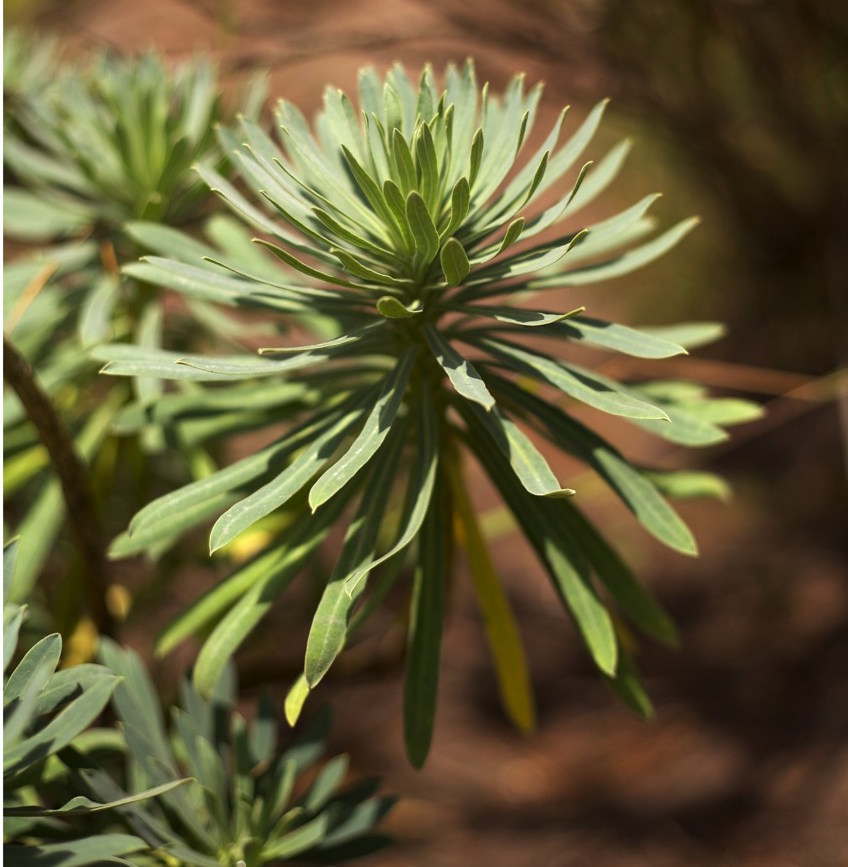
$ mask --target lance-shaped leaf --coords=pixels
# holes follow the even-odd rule
[[[689,350],[714,342],[724,336],[726,332],[725,326],[721,322],[702,321],[700,322],[684,322],[666,326],[642,327],[641,331],[675,342]]]
[[[266,448],[208,476],[152,501],[133,517],[125,540],[121,542],[120,551],[140,550],[162,538],[172,535],[173,531],[194,526],[229,502],[239,488],[271,472],[287,457],[325,431],[343,414],[343,408],[338,408],[333,412],[324,414],[305,424]]]
[[[193,681],[196,688],[203,695],[211,694],[219,680],[227,662],[263,617],[322,542],[330,526],[339,516],[347,501],[346,494],[341,494],[316,516],[302,514],[285,536],[285,547],[279,549],[273,563],[264,565],[268,567],[245,593],[232,606],[211,632],[200,651],[193,673]]]
[[[678,499],[685,499],[703,497],[711,497],[724,501],[730,500],[731,494],[730,486],[725,480],[713,473],[702,471],[689,471],[685,470],[671,471],[643,470],[643,475],[660,491],[667,496]]]
[[[54,809],[49,809],[38,806],[4,807],[4,815],[18,817],[59,817],[90,814],[114,809],[157,797],[179,786],[186,784],[190,782],[188,778],[177,780],[130,795],[103,803],[84,796],[76,796],[62,806]]]
[[[441,646],[445,584],[449,563],[448,531],[445,481],[439,480],[421,530],[418,561],[410,603],[409,630],[404,688],[404,739],[408,758],[415,767],[423,766],[430,748],[435,717]]]
[[[565,257],[572,248],[584,235],[580,231],[565,243],[551,248],[543,248],[532,252],[516,254],[475,271],[473,284],[487,283],[510,280],[516,277],[542,270],[557,263]]]
[[[681,222],[657,237],[639,247],[631,249],[613,259],[596,264],[565,271],[558,275],[530,280],[527,285],[531,289],[557,286],[561,287],[582,285],[598,282],[627,274],[654,261],[672,248],[701,221],[697,218],[690,218]]]
[[[440,233],[440,241],[444,242],[460,229],[468,213],[470,202],[470,191],[468,179],[463,176],[456,181],[451,192],[451,204],[447,223]]]
[[[504,395],[517,410],[541,423],[544,433],[561,448],[579,458],[598,473],[621,498],[648,532],[670,547],[683,553],[695,556],[697,548],[692,534],[677,514],[642,473],[634,467],[609,443],[558,408],[501,377],[493,377],[493,382],[499,393]]]
[[[612,674],[616,671],[617,642],[611,618],[592,585],[587,560],[569,544],[570,540],[563,534],[558,516],[565,507],[563,502],[532,497],[519,485],[504,456],[483,437],[477,420],[469,415],[471,436],[467,441],[472,450],[479,456],[484,467],[512,511],[547,570],[567,610],[572,616],[593,659],[602,672]]]
[[[4,777],[13,775],[22,769],[64,748],[82,731],[90,725],[103,710],[117,682],[116,678],[103,678],[84,693],[64,707],[48,724],[18,743],[4,750]]]
[[[327,462],[364,412],[360,406],[347,411],[326,430],[316,436],[298,455],[287,468],[274,479],[226,511],[216,522],[210,534],[210,553],[226,544],[250,526],[285,503],[300,490]]]
[[[496,358],[505,360],[513,369],[549,383],[579,401],[608,413],[635,419],[668,419],[667,413],[658,407],[632,396],[611,379],[600,377],[571,365],[558,362],[551,358],[519,347],[510,343],[484,338],[479,339],[469,338],[469,342],[477,342],[484,348],[489,349]]]
[[[547,189],[573,167],[596,133],[606,107],[609,101],[605,99],[594,106],[583,122],[564,144],[550,159],[545,179],[540,189],[540,193]]]
[[[491,410],[495,404],[494,400],[480,375],[470,361],[462,357],[431,325],[427,324],[423,329],[428,346],[441,367],[445,372],[457,393],[469,400],[479,404],[487,410]]]
[[[365,586],[365,580],[360,581],[350,594],[345,585],[346,578],[373,560],[386,505],[391,489],[391,482],[397,470],[403,444],[403,422],[393,427],[367,482],[356,514],[349,527],[339,556],[325,588],[314,616],[307,641],[304,673],[311,689],[322,679],[345,644],[348,622],[353,605]]]
[[[48,864],[52,867],[90,867],[94,865],[132,863],[120,857],[149,849],[144,840],[134,835],[115,833],[106,833],[95,836],[34,846],[27,846],[12,844],[4,845],[4,858],[9,867],[37,867]]]
[[[417,354],[416,346],[408,350],[385,380],[381,391],[369,413],[362,428],[347,452],[319,477],[309,491],[309,505],[313,512],[334,495],[358,473],[373,457],[385,440],[400,410]]]
[[[430,504],[439,460],[438,421],[431,397],[423,388],[418,394],[416,405],[417,457],[408,483],[404,513],[401,523],[402,529],[396,542],[387,552],[344,579],[348,594],[353,595],[357,586],[367,573],[399,553],[411,543],[418,534]]]
[[[572,201],[569,210],[572,215],[593,202],[601,193],[605,191],[617,176],[632,146],[630,140],[623,140],[611,148],[604,157],[595,164]]]
[[[587,317],[576,316],[547,331],[553,336],[580,341],[595,346],[617,351],[634,357],[656,359],[670,357],[681,354],[687,354],[683,346],[657,335],[618,324]]]
[[[258,353],[263,356],[271,357],[280,355],[284,356],[302,352],[312,352],[341,347],[361,340],[365,336],[380,326],[380,322],[366,324],[360,328],[351,330],[346,333],[319,343],[305,345],[282,347],[263,347],[258,349]]]
[[[584,554],[597,575],[623,613],[644,632],[659,641],[673,646],[678,643],[677,631],[669,616],[650,594],[635,578],[630,570],[597,530],[576,507],[565,502],[560,511],[561,527],[565,532],[573,547]]]
[[[639,673],[630,655],[622,648],[615,677],[607,678],[610,687],[633,712],[645,719],[651,718],[654,713],[654,708],[640,681]]]
[[[528,310],[520,308],[500,307],[489,307],[469,304],[451,306],[452,309],[472,315],[492,318],[504,324],[520,326],[522,328],[547,326],[573,317],[583,312],[586,308],[580,307],[562,314]]]
[[[414,239],[416,254],[416,261],[422,265],[428,265],[432,262],[439,250],[439,236],[424,199],[418,192],[414,191],[406,197],[406,217]]]
[[[562,487],[546,460],[523,431],[496,408],[486,414],[472,404],[465,405],[456,401],[457,408],[467,422],[469,416],[473,416],[479,426],[507,459],[512,470],[524,489],[535,496],[548,497],[565,497],[574,495],[574,490]]]

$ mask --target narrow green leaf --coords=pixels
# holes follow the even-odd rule
[[[52,675],[57,666],[61,655],[62,641],[60,634],[56,633],[42,638],[26,653],[10,676],[3,689],[3,699],[4,707],[14,700],[19,698],[32,681],[35,672],[41,669],[47,672],[47,679]],[[42,687],[47,683],[45,678]]]
[[[440,234],[440,241],[443,242],[454,235],[462,226],[468,214],[470,202],[470,190],[468,178],[462,177],[457,180],[452,189],[451,196],[451,205],[447,224]]]
[[[377,270],[366,265],[357,257],[339,248],[331,247],[329,252],[336,257],[344,269],[351,274],[368,282],[364,288],[370,288],[370,284],[376,284],[376,286],[387,286],[393,288],[401,288],[410,286],[410,280],[406,278],[397,278],[386,270]]]
[[[12,660],[17,646],[17,642],[20,630],[24,617],[25,609],[17,606],[13,606],[9,603],[5,603],[4,608],[3,643],[3,668],[4,674]],[[7,590],[4,595],[9,595]]]
[[[78,815],[85,815],[109,810],[150,799],[190,782],[190,779],[180,779],[105,803],[94,801],[85,796],[77,796],[59,808],[51,809],[36,806],[10,807],[4,807],[4,815],[9,816],[60,817]]]
[[[325,812],[278,839],[266,842],[262,850],[262,858],[266,861],[273,861],[279,859],[286,860],[308,851],[319,844],[329,828],[330,816]]]
[[[417,191],[413,191],[406,197],[406,211],[407,221],[411,229],[416,249],[416,259],[426,265],[433,261],[439,251],[439,236],[425,201]]]
[[[672,341],[646,330],[632,328],[619,324],[582,316],[577,316],[548,331],[551,335],[579,341],[592,345],[621,352],[635,357],[654,359],[665,358],[687,353],[684,347]]]
[[[309,686],[313,688],[323,677],[344,646],[347,634],[348,619],[355,602],[365,586],[365,581],[360,581],[351,593],[345,585],[345,579],[374,559],[379,532],[399,461],[404,440],[404,426],[402,421],[392,427],[379,460],[375,460],[355,516],[348,528],[341,551],[315,612],[307,641],[304,672]]]
[[[488,439],[479,425],[479,418],[467,413],[466,417],[471,435],[467,441],[470,448],[476,453],[545,566],[567,610],[571,614],[594,661],[603,672],[611,675],[616,670],[617,644],[611,619],[592,586],[587,563],[581,553],[573,548],[570,537],[565,537],[558,516],[568,508],[565,501],[532,497],[519,485],[504,456]]]
[[[250,495],[227,510],[216,522],[210,534],[210,553],[229,542],[257,521],[280,507],[299,491],[331,457],[363,412],[362,408],[355,408],[346,412],[328,429],[318,434],[282,473]]]
[[[432,135],[429,125],[425,122],[420,124],[413,139],[413,146],[418,172],[422,202],[426,204],[428,211],[435,209],[439,188],[439,175],[438,162]]]
[[[678,499],[686,499],[702,497],[710,497],[727,502],[731,496],[731,489],[726,481],[713,473],[702,471],[696,471],[678,470],[679,471],[643,471],[643,475],[659,490],[665,495]]]
[[[636,419],[663,419],[668,421],[669,416],[665,411],[627,393],[612,380],[596,376],[575,366],[560,363],[549,357],[520,348],[513,344],[484,338],[478,341],[484,348],[489,349],[496,358],[502,359],[514,370],[548,382],[575,399],[595,408],[611,414]]]
[[[642,331],[654,336],[677,343],[689,350],[710,344],[724,336],[726,332],[725,326],[719,322],[703,321],[701,322],[687,322],[664,326],[642,327]]]
[[[433,326],[426,324],[423,329],[428,346],[450,381],[457,393],[468,399],[481,405],[488,411],[494,407],[495,403],[482,378],[470,361],[462,357],[439,333]]]
[[[644,719],[650,719],[654,714],[654,708],[640,680],[638,671],[629,654],[623,651],[620,655],[618,666],[614,677],[607,679],[611,688],[626,705],[635,713]]]
[[[628,250],[615,258],[595,265],[591,265],[564,271],[559,275],[532,280],[528,284],[529,288],[542,288],[550,286],[575,286],[598,282],[627,274],[656,260],[672,248],[701,221],[697,218],[691,218],[680,222],[664,233],[639,247]]]
[[[678,642],[678,634],[673,622],[666,612],[637,580],[623,561],[597,530],[573,504],[563,504],[560,515],[561,525],[567,532],[571,547],[585,555],[600,580],[605,586],[616,603],[627,617],[648,635],[665,644],[676,646]]]
[[[154,500],[138,512],[130,522],[129,535],[131,543],[147,545],[165,535],[178,521],[180,527],[189,526],[211,514],[224,502],[228,501],[234,492],[247,483],[268,473],[286,456],[322,429],[320,424],[309,424],[254,454],[240,460],[225,468]],[[326,417],[315,421],[324,421],[326,427]]]
[[[318,351],[342,346],[360,341],[364,336],[378,327],[380,323],[371,323],[360,328],[353,329],[337,337],[316,344],[282,347],[267,347],[259,348],[258,352],[261,356],[272,357],[281,355],[285,356],[296,353]]]
[[[346,776],[350,763],[349,756],[343,754],[334,757],[324,766],[308,790],[299,801],[307,812],[315,812],[322,809],[334,794]]]
[[[119,857],[150,848],[142,838],[126,834],[106,833],[97,836],[33,846],[10,844],[4,845],[4,856],[8,867],[90,867],[94,865],[117,864],[130,864]]]
[[[324,539],[328,529],[339,516],[347,501],[345,494],[332,500],[318,515],[301,514],[286,536],[286,547],[281,550],[282,555],[272,567],[262,573],[257,581],[232,606],[214,628],[200,651],[193,673],[193,684],[201,695],[210,695],[218,682],[227,662],[295,576],[303,569],[304,565]]]
[[[54,754],[69,744],[77,734],[90,725],[107,704],[118,679],[103,679],[70,703],[43,728],[16,745],[4,750],[4,776],[11,775],[41,759]]]
[[[443,481],[438,481],[421,529],[418,560],[410,603],[406,668],[404,683],[404,734],[407,757],[416,768],[423,767],[431,745],[436,708],[441,646],[445,584],[449,567],[448,534],[449,529],[446,493]]]
[[[346,453],[318,478],[309,491],[309,505],[313,512],[345,486],[374,456],[385,440],[401,408],[417,353],[417,349],[414,345],[408,350],[385,380],[382,389],[365,421],[361,430]]]
[[[400,188],[404,196],[408,195],[411,191],[418,189],[418,181],[416,169],[408,143],[399,129],[395,128],[392,132],[392,162],[396,172],[394,176],[398,179]]]
[[[479,424],[508,460],[511,468],[524,489],[535,496],[559,498],[574,495],[573,490],[562,487],[544,457],[536,448],[528,437],[508,418],[496,408],[487,413],[480,412],[475,405],[457,407],[466,419],[469,414],[473,414]]]
[[[323,283],[351,288],[358,288],[358,284],[344,278],[338,274],[334,274],[328,271],[314,268],[291,254],[280,246],[261,238],[257,238],[254,242],[267,249],[287,265],[304,274]]]
[[[259,582],[270,573],[275,572],[286,557],[287,547],[285,543],[276,543],[265,549],[259,554],[240,566],[173,619],[158,636],[155,647],[156,656],[163,656],[171,651],[182,641],[192,636],[199,636],[213,622],[218,619]]]
[[[415,250],[415,243],[411,227],[407,218],[406,200],[402,191],[393,180],[387,179],[383,184],[383,194],[387,204],[401,233],[402,244],[400,249],[412,254]]]
[[[618,175],[625,160],[631,150],[632,144],[629,140],[623,140],[610,149],[601,160],[596,163],[573,200],[569,208],[572,216],[581,209],[589,205],[602,193],[608,188]]]
[[[697,555],[697,547],[693,536],[682,520],[638,469],[634,467],[609,443],[555,406],[501,377],[493,376],[493,387],[508,398],[518,411],[539,421],[546,435],[562,449],[579,458],[598,473],[621,498],[647,531],[668,546],[688,555]]]
[[[598,128],[602,117],[609,100],[605,99],[595,105],[578,129],[550,159],[545,179],[540,188],[540,193],[548,188],[558,180],[574,165],[590,142]]]
[[[299,718],[306,700],[310,692],[310,688],[306,679],[305,675],[301,674],[290,688],[286,696],[284,706],[284,711],[286,720],[291,727],[295,726]]]
[[[408,483],[404,513],[401,523],[402,529],[396,542],[388,551],[344,579],[346,591],[351,596],[362,578],[373,569],[392,558],[408,546],[418,534],[430,504],[439,460],[438,422],[431,396],[425,389],[420,389],[416,403],[417,457]]]
[[[387,228],[397,241],[402,240],[402,232],[388,204],[381,188],[377,183],[359,163],[354,156],[346,147],[342,146],[346,162],[359,188],[371,206],[382,222],[383,232]]]
[[[480,167],[484,146],[484,137],[482,129],[478,129],[472,139],[469,163],[468,183],[471,190],[474,190]]]
[[[545,326],[571,318],[583,312],[586,308],[580,307],[566,313],[561,314],[527,310],[521,308],[499,307],[486,307],[478,305],[456,305],[455,309],[468,314],[489,317],[506,324],[524,327],[538,327]]]

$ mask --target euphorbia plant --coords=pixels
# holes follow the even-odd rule
[[[236,340],[243,330],[230,320],[223,324],[207,304],[193,303],[190,316],[165,315],[164,293],[120,275],[120,266],[137,259],[147,246],[125,230],[128,221],[142,217],[163,226],[195,227],[215,210],[218,203],[192,169],[197,162],[224,167],[215,137],[214,125],[234,119],[236,111],[224,105],[216,68],[201,56],[172,69],[154,54],[121,58],[108,53],[71,63],[59,61],[51,43],[11,31],[4,37],[8,62],[4,116],[4,236],[25,245],[25,252],[4,264],[4,324],[6,341],[33,366],[35,376],[75,438],[77,450],[91,463],[104,454],[110,423],[128,399],[155,402],[162,390],[156,380],[137,381],[107,391],[87,350],[102,341],[129,340],[156,347],[178,336],[183,345],[195,345],[211,332],[216,340]],[[42,473],[50,462],[19,396],[20,382],[4,393],[5,494],[14,505],[8,512],[21,538],[19,566],[11,597],[23,602],[37,579],[65,517],[58,486]],[[248,116],[259,114],[265,85],[258,77],[236,107]],[[201,467],[209,458],[177,437],[186,455]],[[214,237],[239,235],[219,218],[211,223]],[[162,447],[162,438],[148,426],[144,440],[149,452]],[[99,476],[110,479],[116,471],[100,462]]]
[[[577,365],[569,357],[578,343],[652,360],[672,356],[719,333],[712,323],[639,330],[589,317],[577,297],[568,310],[551,310],[545,294],[621,276],[665,253],[696,224],[689,219],[655,236],[647,213],[656,196],[648,196],[620,213],[584,226],[573,217],[611,184],[628,147],[617,145],[590,171],[578,162],[600,122],[605,104],[597,105],[571,136],[559,142],[566,111],[534,154],[520,159],[542,92],[514,77],[500,99],[478,89],[472,64],[447,69],[441,92],[426,67],[416,88],[398,65],[382,80],[370,69],[359,76],[359,113],[341,91],[329,88],[313,131],[295,107],[282,100],[275,110],[278,144],[250,120],[220,134],[251,198],[210,168],[201,175],[260,236],[256,241],[283,263],[277,271],[193,245],[127,268],[130,275],[206,300],[265,309],[285,324],[320,325],[323,339],[308,345],[269,345],[253,356],[204,357],[103,346],[104,373],[205,382],[205,400],[235,406],[234,395],[264,393],[239,381],[262,379],[270,407],[275,390],[299,385],[312,401],[286,432],[260,451],[145,507],[116,546],[118,552],[137,550],[224,509],[209,537],[215,551],[275,510],[287,510],[290,522],[269,547],[203,598],[165,633],[160,648],[213,624],[194,673],[201,689],[214,681],[222,665],[337,522],[349,515],[345,538],[315,613],[307,642],[304,673],[288,695],[291,718],[399,573],[405,553],[412,556],[405,708],[406,744],[412,762],[422,764],[429,748],[435,707],[446,581],[453,562],[453,528],[461,529],[508,712],[521,727],[533,726],[533,709],[520,640],[468,496],[461,455],[473,454],[498,489],[546,570],[598,668],[637,710],[649,708],[632,663],[618,639],[612,607],[658,641],[676,640],[670,620],[579,507],[580,498],[559,479],[525,430],[532,428],[600,474],[650,534],[677,551],[695,554],[694,538],[663,496],[682,479],[643,470],[569,412],[578,403],[621,418],[679,444],[706,445],[726,438],[720,425],[748,415],[748,406],[708,398],[694,385],[662,382],[623,383]],[[248,396],[243,428],[256,424]],[[554,187],[560,191],[546,208],[536,205]],[[532,343],[536,334],[548,338],[544,349]]]

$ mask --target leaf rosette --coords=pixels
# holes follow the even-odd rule
[[[296,107],[282,100],[275,109],[276,141],[249,119],[219,136],[249,194],[210,168],[199,168],[200,175],[259,236],[257,243],[285,266],[274,271],[267,259],[228,257],[211,247],[174,257],[178,242],[126,270],[133,276],[209,301],[263,311],[320,335],[313,343],[265,346],[254,356],[199,357],[114,346],[101,349],[105,373],[195,381],[217,396],[298,383],[313,395],[312,405],[285,434],[259,452],[144,507],[114,550],[130,554],[220,512],[211,532],[211,549],[219,549],[278,509],[290,508],[292,518],[278,539],[174,622],[159,642],[163,652],[186,635],[211,628],[194,674],[201,687],[213,683],[222,666],[342,516],[348,516],[347,533],[318,605],[307,642],[304,673],[288,697],[291,718],[410,559],[413,565],[405,695],[407,752],[417,765],[426,757],[433,727],[445,590],[455,525],[466,549],[508,713],[523,728],[533,725],[533,707],[520,639],[461,476],[461,453],[473,454],[501,494],[548,573],[597,667],[640,712],[649,706],[609,610],[615,607],[647,634],[664,642],[676,640],[669,618],[581,511],[527,431],[532,428],[600,474],[650,534],[677,551],[695,554],[693,536],[662,494],[675,488],[672,477],[645,471],[569,412],[580,404],[623,419],[679,444],[706,445],[726,438],[721,422],[740,420],[722,400],[710,400],[696,387],[674,383],[625,384],[574,363],[569,350],[584,345],[646,359],[664,359],[721,334],[713,322],[640,330],[586,316],[582,307],[560,311],[522,306],[527,299],[627,274],[664,254],[696,224],[689,219],[657,234],[648,213],[655,195],[605,219],[574,228],[574,217],[609,186],[625,158],[627,143],[617,145],[590,170],[580,161],[601,120],[605,103],[598,104],[570,136],[562,138],[565,110],[537,149],[523,156],[542,92],[516,76],[499,99],[478,87],[471,62],[447,69],[441,92],[427,66],[416,87],[398,65],[382,80],[370,69],[359,75],[359,111],[341,91],[329,87],[312,129]]]

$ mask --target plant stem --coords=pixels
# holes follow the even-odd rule
[[[59,480],[69,519],[86,567],[89,612],[101,634],[111,635],[114,630],[114,622],[106,604],[107,566],[100,523],[91,489],[87,467],[77,451],[70,434],[48,396],[37,382],[31,365],[14,346],[8,336],[4,333],[3,348],[4,378],[16,393],[48,453]]]

